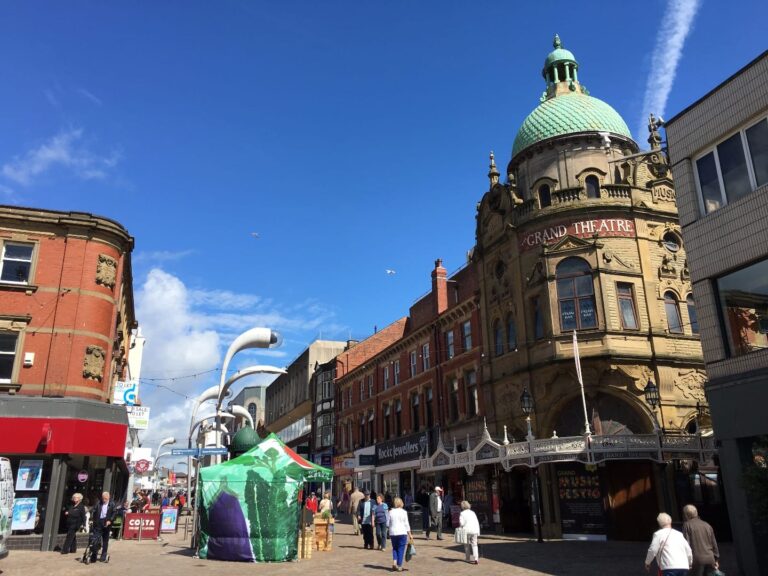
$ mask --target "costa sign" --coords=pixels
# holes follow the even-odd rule
[[[525,251],[541,245],[552,245],[567,235],[582,238],[597,237],[636,237],[636,232],[633,220],[616,218],[617,219],[594,219],[557,223],[545,228],[538,229],[522,235],[519,244],[520,251]]]
[[[129,513],[125,515],[124,539],[137,539],[141,531],[141,539],[157,539],[159,535],[161,522],[161,514]]]

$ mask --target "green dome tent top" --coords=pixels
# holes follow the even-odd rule
[[[547,90],[541,98],[541,102],[525,119],[517,134],[513,145],[512,158],[524,150],[537,143],[559,136],[587,132],[604,132],[621,136],[631,139],[631,134],[624,120],[611,106],[600,100],[589,95],[587,91],[578,81],[578,63],[571,52],[563,48],[559,36],[556,35],[553,45],[555,49],[547,56],[542,74],[547,82]]]
[[[231,446],[231,452],[236,455],[239,455],[246,452],[251,449],[259,443],[261,439],[257,432],[249,426],[246,426],[238,431],[233,438]]]

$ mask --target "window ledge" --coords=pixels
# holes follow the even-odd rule
[[[28,294],[32,294],[38,290],[38,286],[29,284],[21,284],[4,282],[0,282],[0,290],[12,291],[17,292],[25,292]]]

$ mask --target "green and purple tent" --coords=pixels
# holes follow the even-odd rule
[[[300,492],[305,482],[331,482],[333,477],[333,471],[306,460],[289,448],[274,434],[270,434],[241,456],[220,464],[201,469],[199,481],[200,525],[199,558],[236,561],[277,562],[295,560],[298,553],[298,537],[301,509]]]

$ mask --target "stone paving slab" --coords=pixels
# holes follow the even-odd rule
[[[185,533],[163,535],[163,541],[110,541],[111,562],[86,565],[79,564],[80,554],[64,556],[57,552],[13,551],[0,565],[3,576],[65,576],[110,574],[194,576],[228,576],[332,574],[340,576],[355,576],[360,574],[381,575],[391,571],[392,560],[391,551],[362,550],[362,537],[353,535],[351,525],[340,523],[336,525],[332,552],[313,552],[312,558],[296,562],[263,564],[211,561],[194,558],[183,537]],[[443,541],[427,540],[421,535],[414,535],[418,555],[404,567],[404,574],[414,576],[524,576],[591,576],[595,574],[646,574],[642,566],[648,543],[548,541],[542,544],[530,539],[491,535],[480,537],[480,565],[465,564],[463,546],[454,544],[451,534],[446,534]],[[720,548],[724,559],[723,570],[730,576],[737,574],[732,554],[734,548],[727,543]]]

